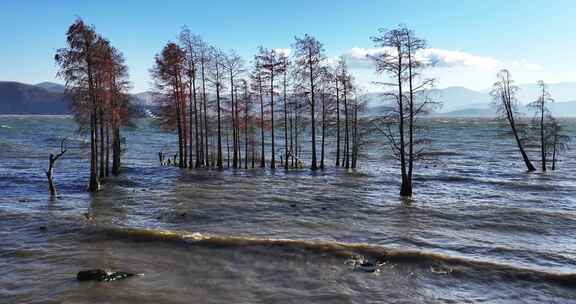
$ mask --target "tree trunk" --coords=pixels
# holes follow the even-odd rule
[[[56,188],[53,181],[53,167],[54,163],[53,159],[53,155],[51,153],[49,160],[49,167],[47,171],[46,170],[46,175],[48,180],[49,186],[49,192],[51,197],[55,197],[57,194]]]
[[[179,95],[178,88],[175,88],[175,92],[176,104],[175,103],[176,111],[177,124],[178,140],[178,154],[179,160],[178,165],[181,169],[182,168],[184,167],[183,150],[183,134],[181,116],[181,108],[180,110],[181,103],[179,99]]]
[[[311,50],[309,50],[309,69],[310,77],[311,111],[311,126],[312,130],[311,134],[312,140],[312,147],[311,166],[311,170],[317,170],[316,146],[316,142],[315,109],[315,94],[314,90],[315,90],[314,84],[313,73],[313,67]]]
[[[105,129],[106,135],[106,151],[105,155],[106,159],[105,164],[105,175],[107,178],[110,174],[109,166],[110,160],[110,139],[109,128],[109,124],[107,124]]]
[[[265,166],[265,151],[264,130],[264,110],[263,97],[262,86],[260,76],[258,76],[259,88],[260,95],[261,115],[261,148],[260,167],[264,168]]]
[[[283,90],[284,114],[284,128],[285,149],[284,169],[287,170],[288,168],[288,118],[287,113],[288,109],[287,104],[287,90],[286,67],[284,67],[284,71]]]
[[[299,132],[298,128],[299,124],[298,125],[299,117],[299,111],[298,106],[299,105],[295,104],[295,138],[294,151],[294,155],[296,162],[295,164],[297,168],[298,167],[298,163],[297,160],[300,154],[299,153],[299,145],[298,136]]]
[[[207,110],[207,102],[208,104],[205,85],[205,61],[204,54],[202,54],[201,66],[202,86],[203,101],[204,119],[204,131],[205,140],[204,138],[205,150],[205,166],[208,167],[210,166],[209,139],[208,131],[209,127],[208,125]]]
[[[414,102],[413,85],[412,62],[412,52],[410,38],[408,37],[409,40],[407,45],[408,49],[408,54],[409,88],[409,119],[408,123],[409,133],[409,140],[408,163],[408,178],[411,184],[413,173],[414,153],[413,155],[414,143]]]
[[[339,89],[338,84],[339,80],[337,79],[336,79],[336,126],[337,130],[336,149],[336,167],[340,167],[340,143],[341,139],[340,132],[340,112]]]
[[[230,89],[231,111],[231,120],[233,143],[233,168],[238,168],[238,158],[236,140],[236,120],[237,118],[235,117],[236,113],[235,108],[234,89],[235,91],[234,84],[233,70],[231,66],[230,69],[230,85],[231,85]]]
[[[220,170],[221,169],[223,168],[222,157],[222,148],[221,127],[221,117],[220,94],[220,88],[219,67],[217,62],[216,64],[216,87],[217,109],[217,166]]]
[[[345,144],[343,155],[344,159],[343,160],[343,164],[346,169],[350,169],[350,157],[349,152],[350,154],[349,147],[350,136],[349,127],[349,113],[348,109],[347,90],[347,80],[345,80],[344,87],[344,103],[345,125],[345,141],[344,146]]]
[[[248,169],[248,119],[249,99],[248,92],[248,88],[246,83],[245,85],[244,91],[245,105],[245,113],[244,117],[245,123],[244,122],[245,144],[245,162],[244,160],[245,165],[245,169]]]
[[[546,173],[546,145],[544,133],[544,121],[545,99],[545,90],[543,86],[542,98],[540,106],[541,115],[540,120],[540,126],[541,148],[541,153],[542,171]]]
[[[120,130],[118,126],[114,127],[113,136],[113,160],[112,171],[113,175],[118,175],[120,174],[121,166],[121,145]]]
[[[100,157],[99,177],[101,181],[104,181],[105,177],[105,156],[104,125],[104,117],[103,110],[101,107],[99,110],[99,121],[100,119],[99,129]]]
[[[271,158],[271,169],[275,169],[276,168],[275,163],[275,136],[274,115],[274,65],[272,65],[270,72],[270,95],[271,117],[271,147],[272,151]]]
[[[195,162],[196,162],[195,167],[198,168],[201,166],[200,154],[200,150],[201,146],[199,140],[199,134],[198,113],[197,98],[195,82],[196,82],[196,72],[195,67],[193,67],[192,78],[192,95],[193,109],[191,107],[191,111],[193,110],[194,114],[194,128],[195,144],[196,142],[195,149],[195,155],[196,153]],[[190,149],[190,167],[192,167],[192,146]],[[190,127],[192,130],[192,125]],[[192,118],[192,113],[191,116]],[[191,137],[192,139],[192,134]]]
[[[290,112],[289,125],[290,123],[290,150],[289,148],[291,159],[291,166],[293,169],[294,165],[294,154],[295,152],[293,142],[293,120],[294,112],[293,110],[291,114]]]
[[[322,125],[321,150],[321,154],[320,169],[324,170],[325,148],[325,131],[326,127],[325,118],[326,111],[325,110],[325,95],[323,91],[321,97],[322,99]]]
[[[412,182],[407,173],[406,167],[405,150],[404,118],[404,114],[402,84],[402,56],[398,56],[398,71],[397,69],[398,93],[399,122],[400,152],[401,177],[402,182],[401,186],[400,195],[404,197],[408,197],[412,196]],[[397,53],[402,54],[400,46],[397,46]]]
[[[552,170],[553,172],[556,168],[555,163],[556,165],[556,159],[557,141],[557,135],[555,130],[554,132],[553,150],[552,157]]]

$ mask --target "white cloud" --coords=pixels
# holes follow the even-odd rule
[[[458,50],[449,50],[433,48],[430,48],[419,51],[416,56],[425,61],[434,61],[438,67],[472,67],[490,70],[500,67],[502,63],[494,58],[474,55]],[[344,55],[351,65],[358,68],[363,67],[370,67],[370,62],[369,55],[377,55],[385,52],[390,53],[394,53],[394,50],[390,48],[367,48],[353,47]]]
[[[522,69],[535,71],[538,70],[542,70],[543,68],[541,65],[528,62],[525,58],[516,61],[513,61],[510,63],[508,68],[513,69]]]
[[[429,48],[418,52],[416,56],[420,59],[426,61],[432,61],[436,63],[435,67],[425,72],[426,77],[437,78],[439,87],[456,86],[462,86],[478,90],[488,88],[492,85],[498,70],[505,68],[510,69],[516,77],[518,82],[534,82],[539,79],[554,79],[546,78],[547,74],[543,66],[524,59],[509,61],[500,60],[493,57],[473,54],[459,50]],[[380,54],[384,52],[394,53],[394,49],[386,48],[367,48],[353,47],[345,52],[343,56],[346,60],[350,69],[360,84],[365,86],[371,91],[378,91],[382,89],[373,85],[373,81],[382,79],[386,75],[377,75],[374,70],[373,64],[368,56]]]
[[[418,56],[425,60],[437,62],[436,63],[438,67],[472,67],[487,70],[491,70],[496,69],[503,64],[501,62],[491,57],[479,56],[457,50],[450,50],[431,48],[420,51],[417,55]]]

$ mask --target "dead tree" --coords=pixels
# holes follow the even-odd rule
[[[404,197],[411,197],[414,166],[415,161],[423,158],[425,146],[429,143],[428,139],[416,137],[417,123],[417,118],[428,113],[433,108],[438,105],[427,97],[427,93],[433,87],[434,79],[422,79],[421,74],[423,69],[431,65],[431,62],[425,62],[417,58],[417,52],[427,47],[424,40],[416,38],[413,32],[405,27],[401,26],[392,30],[385,30],[381,29],[379,35],[372,38],[376,46],[386,49],[381,53],[369,57],[373,59],[377,73],[387,73],[392,81],[379,83],[384,86],[393,88],[383,95],[392,101],[392,108],[385,119],[383,133],[387,138],[394,156],[400,161],[401,184],[400,195]]]
[[[296,57],[295,65],[296,71],[296,77],[303,86],[305,86],[305,91],[309,98],[310,109],[311,127],[311,170],[318,170],[316,150],[316,97],[319,76],[320,78],[321,65],[325,57],[322,44],[312,36],[306,34],[303,38],[296,37],[295,40],[294,46]]]
[[[491,93],[498,110],[501,119],[507,122],[509,126],[523,160],[529,172],[536,170],[529,158],[524,147],[524,138],[522,138],[521,134],[524,130],[521,129],[520,125],[517,121],[518,111],[517,112],[518,103],[515,94],[518,89],[514,84],[509,71],[503,68],[497,75],[498,81],[494,83]]]
[[[58,154],[54,155],[55,154],[50,154],[49,159],[49,165],[48,170],[44,170],[47,177],[49,186],[49,192],[52,197],[53,197],[57,195],[57,191],[53,181],[53,171],[56,161],[61,157],[67,152],[67,149],[65,145],[66,138],[64,138],[61,142],[60,147],[60,151]]]
[[[547,145],[548,143],[546,133],[547,126],[552,119],[552,115],[548,107],[548,103],[553,102],[553,100],[547,86],[541,79],[538,83],[538,87],[541,89],[541,93],[538,99],[527,105],[535,110],[535,116],[533,120],[533,124],[538,126],[535,128],[538,129],[540,146],[541,158],[541,167],[543,172],[547,171],[547,152],[548,150]]]
[[[569,149],[568,143],[570,142],[571,138],[564,131],[561,125],[552,117],[549,122],[546,126],[545,137],[547,151],[545,152],[551,154],[551,159],[552,165],[551,170],[556,170],[556,164],[558,160],[558,156],[562,153]]]

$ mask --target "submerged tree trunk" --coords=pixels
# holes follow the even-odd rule
[[[106,157],[105,166],[105,175],[107,178],[110,174],[109,166],[110,160],[110,139],[109,128],[109,124],[107,124],[105,129],[106,135],[106,148],[105,159]]]
[[[52,154],[50,154],[49,159],[49,165],[48,170],[45,170],[49,185],[49,192],[51,196],[51,197],[55,197],[57,195],[57,191],[53,180],[53,169],[57,160],[67,152],[67,150],[65,147],[65,142],[66,138],[61,141],[61,149],[60,153],[56,155]]]
[[[177,121],[178,145],[178,160],[179,158],[178,165],[181,169],[182,168],[184,167],[183,150],[183,145],[184,143],[183,138],[183,134],[181,116],[181,110],[180,108],[181,104],[179,100],[179,93],[177,88],[176,90],[175,97],[177,100],[175,108]]]
[[[205,58],[203,53],[202,55],[201,66],[202,88],[203,100],[204,122],[204,134],[205,140],[204,138],[205,150],[205,166],[208,167],[210,166],[209,139],[208,130],[209,129],[208,125],[207,110],[207,102],[208,104],[205,83]]]
[[[97,125],[96,116],[96,106],[94,103],[92,112],[90,116],[91,132],[90,130],[91,136],[90,143],[91,147],[90,160],[91,158],[90,169],[90,178],[88,192],[94,192],[99,191],[100,187],[97,170],[98,170],[97,155],[97,142],[96,144],[97,137],[97,133],[96,135],[97,130],[96,123]]]
[[[258,76],[260,98],[261,118],[261,122],[260,126],[261,132],[261,148],[260,167],[264,168],[265,166],[265,151],[264,130],[264,110],[263,95],[261,81],[260,76]]]
[[[555,130],[554,133],[553,147],[552,158],[552,171],[554,171],[556,167],[555,165],[556,163],[557,143],[558,145],[558,136]]]
[[[311,126],[312,130],[311,134],[312,140],[312,149],[311,154],[312,152],[311,161],[311,170],[317,170],[316,146],[316,128],[315,123],[316,125],[315,118],[315,92],[313,73],[313,64],[311,59],[312,57],[311,51],[309,51],[309,73],[310,83],[311,105]]]
[[[400,147],[399,147],[401,171],[401,184],[400,195],[404,197],[408,197],[412,196],[412,181],[409,177],[407,173],[406,163],[405,146],[404,115],[404,108],[402,86],[402,56],[398,56],[398,72],[397,70],[398,92],[399,126]],[[401,46],[397,46],[397,53],[402,54],[401,50]]]
[[[249,105],[249,101],[248,88],[246,82],[245,84],[244,91],[245,107],[244,112],[245,110],[244,119],[244,130],[245,150],[245,159],[244,163],[245,165],[245,169],[248,169],[248,126],[249,128],[248,121],[249,117],[248,115]]]
[[[274,67],[272,67],[270,71],[270,96],[271,118],[271,154],[271,169],[275,169],[276,168],[275,163],[275,136],[274,115]]]
[[[218,64],[216,64],[217,81],[216,88],[217,111],[217,166],[220,170],[221,169],[223,168],[222,157],[222,149],[221,126],[221,115],[220,96],[220,92],[219,73]]]
[[[285,156],[284,163],[284,169],[287,170],[288,168],[288,118],[287,114],[288,110],[287,103],[287,87],[286,70],[284,72],[283,87],[283,91],[284,113],[284,127],[285,149],[284,158]]]
[[[325,149],[325,131],[326,127],[325,116],[326,112],[325,107],[325,95],[323,91],[321,97],[322,98],[321,103],[322,101],[322,125],[321,146],[321,156],[320,167],[323,171],[324,167]]]
[[[336,127],[337,131],[336,144],[336,167],[340,167],[340,144],[341,140],[340,131],[340,108],[339,93],[339,89],[338,84],[339,80],[337,78],[336,81]]]
[[[357,163],[359,151],[359,147],[358,128],[358,106],[356,103],[354,107],[353,120],[353,136],[352,157],[352,162],[351,167],[354,169],[358,168],[357,167]]]
[[[293,110],[290,114],[289,122],[290,126],[290,147],[289,151],[290,153],[291,163],[290,165],[293,169],[294,165],[294,154],[293,135],[293,120],[294,112]]]
[[[104,119],[103,109],[101,107],[99,110],[99,134],[100,152],[99,150],[100,156],[99,177],[102,182],[105,178],[105,155],[104,124],[105,124]]]
[[[546,95],[545,88],[543,85],[542,94],[542,99],[540,105],[540,129],[541,151],[541,159],[542,165],[541,163],[542,171],[546,172],[547,168],[546,167],[546,141],[544,132],[545,126],[544,122],[545,106],[545,101]]]
[[[351,168],[350,167],[350,157],[349,152],[350,154],[349,145],[350,138],[349,125],[349,113],[348,109],[347,90],[347,84],[345,81],[344,86],[344,103],[345,125],[345,139],[343,157],[343,166],[347,169]]]
[[[119,175],[121,168],[121,144],[120,131],[119,127],[114,127],[113,134],[113,145],[112,149],[113,151],[113,155],[112,174],[115,175]]]

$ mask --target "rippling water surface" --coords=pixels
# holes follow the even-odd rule
[[[272,170],[185,170],[157,166],[157,151],[174,147],[175,136],[160,132],[146,120],[140,121],[138,129],[125,132],[127,143],[124,175],[109,180],[104,191],[93,195],[86,194],[89,142],[74,132],[77,127],[70,117],[0,116],[0,303],[332,303],[576,303],[576,153],[568,151],[556,172],[526,174],[511,140],[499,137],[500,125],[485,119],[434,119],[429,121],[436,161],[419,165],[415,181],[415,199],[409,202],[398,199],[398,168],[382,147],[373,147],[355,172],[331,168],[321,172]],[[137,277],[110,283],[76,283],[75,272],[88,268],[103,268],[144,274]],[[50,201],[43,169],[47,164],[47,154],[58,150],[61,137],[68,137],[70,150],[57,165],[55,175],[61,198]],[[576,120],[564,120],[571,136],[576,136]]]

